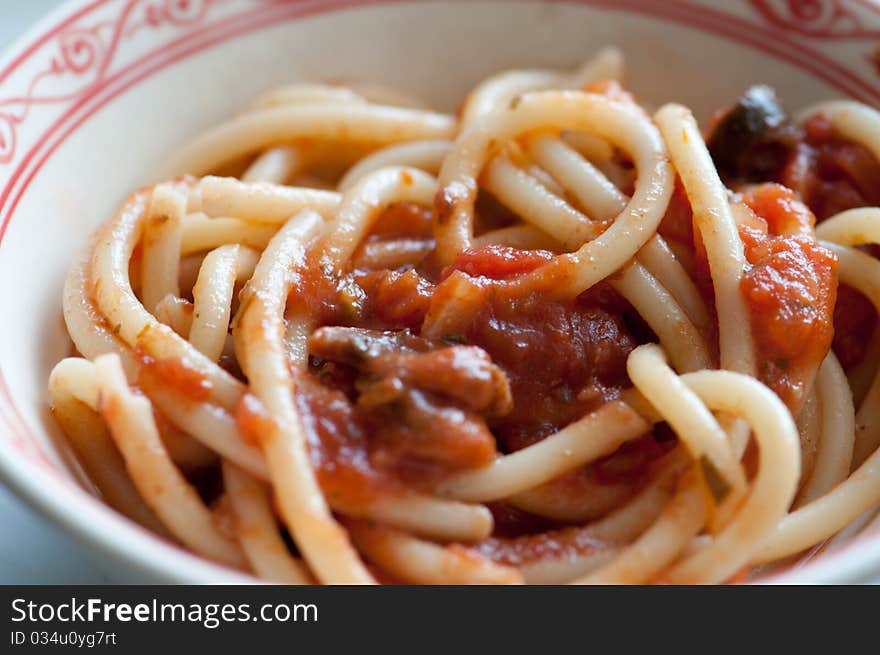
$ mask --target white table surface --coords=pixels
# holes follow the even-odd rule
[[[0,584],[100,584],[118,582],[102,572],[90,561],[85,549],[28,507],[0,482]],[[64,0],[0,0],[0,49],[61,3]],[[880,579],[873,582],[880,584]]]

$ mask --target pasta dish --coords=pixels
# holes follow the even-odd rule
[[[772,89],[759,85],[717,102],[724,106],[701,128],[686,106],[649,107],[623,85],[623,57],[609,48],[573,72],[518,70],[500,73],[475,86],[453,115],[435,112],[403,93],[375,85],[294,84],[270,91],[228,121],[206,131],[167,160],[164,181],[134,192],[99,230],[69,271],[62,304],[75,355],[58,362],[48,382],[52,410],[97,495],[140,525],[202,557],[269,581],[296,584],[725,583],[765,576],[874,526],[880,494],[880,331],[876,328],[880,294],[880,113],[852,101],[829,101],[789,115]]]

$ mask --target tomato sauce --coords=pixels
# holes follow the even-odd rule
[[[750,265],[741,282],[741,288],[751,313],[752,333],[758,356],[759,377],[773,389],[795,414],[819,367],[830,347],[834,331],[833,318],[837,290],[836,257],[811,236],[814,218],[804,204],[798,201],[791,190],[775,183],[754,187],[743,195],[743,202],[767,223],[767,230],[744,225],[739,227],[746,258]]]
[[[848,369],[862,362],[866,356],[871,338],[875,331],[878,318],[877,312],[873,304],[861,293],[846,285],[841,284],[838,289],[837,302],[834,309],[834,330],[833,349],[843,368]]]
[[[490,245],[478,248],[472,248],[460,253],[452,265],[443,271],[443,278],[448,277],[454,269],[461,271],[472,277],[486,277],[494,279],[503,279],[507,277],[530,272],[552,260],[553,253],[542,250],[523,250],[501,245]]]
[[[357,506],[367,507],[381,490],[400,488],[398,484],[371,464],[368,436],[355,414],[354,406],[343,393],[319,383],[309,374],[296,375],[296,401],[308,438],[310,456],[322,489],[330,504],[343,504],[348,507]]]
[[[407,238],[428,238],[433,236],[432,227],[432,210],[412,203],[395,203],[383,211],[372,227],[369,239],[376,240]]]
[[[500,450],[507,453],[537,442],[613,398],[629,383],[626,373],[626,356],[640,342],[621,316],[628,306],[607,284],[571,301],[552,300],[540,294],[512,292],[504,281],[534,270],[552,259],[553,253],[489,246],[466,251],[432,283],[429,274],[412,269],[404,271],[351,271],[334,283],[317,271],[307,271],[298,295],[318,315],[320,324],[384,330],[420,333],[430,307],[461,299],[451,288],[465,280],[473,292],[460,314],[467,317],[461,331],[416,345],[414,337],[397,337],[403,349],[369,362],[346,356],[339,343],[310,344],[313,355],[311,371],[298,386],[297,401],[302,410],[322,485],[336,486],[335,493],[353,497],[375,484],[399,484],[425,488],[452,470],[488,465]],[[494,401],[474,404],[478,398],[489,398],[474,371],[488,364],[500,369],[505,391]],[[616,468],[635,474],[644,468],[630,453]],[[642,448],[642,459],[655,457],[653,450]],[[413,347],[422,354],[405,355]],[[365,340],[370,335],[352,335]]]
[[[793,191],[783,185],[770,183],[747,188],[742,195],[742,202],[751,209],[767,224],[767,233],[778,236],[792,236],[797,235],[812,236],[816,220],[814,214],[802,201],[798,199]]]
[[[749,309],[753,337],[757,352],[758,375],[795,413],[803,401],[803,395],[811,383],[835,336],[835,313],[840,311],[836,303],[837,294],[836,257],[816,241],[813,231],[816,220],[810,209],[789,189],[778,183],[745,186],[738,200],[753,212],[752,220],[738,227],[744,247],[744,253],[749,266],[741,282],[741,289]],[[693,229],[691,209],[681,186],[677,184],[672,200],[660,227],[660,233],[681,243],[690,237],[694,248],[693,277],[710,310],[714,314],[714,292],[706,252],[698,233]],[[863,339],[860,335],[845,337],[845,347],[853,360],[863,349],[857,345]],[[850,313],[854,316],[865,316],[865,310],[860,306]],[[709,335],[712,344],[717,343],[717,333]]]
[[[685,190],[680,178],[676,176],[675,186],[670,202],[658,228],[659,233],[666,239],[680,243],[692,248],[694,240],[693,213]]]
[[[550,253],[489,246],[465,251],[445,274],[460,270],[472,276],[485,290],[481,303],[462,336],[466,343],[480,346],[507,373],[514,401],[512,411],[490,423],[504,450],[514,451],[538,441],[618,395],[620,389],[629,384],[625,368],[627,355],[638,344],[619,315],[596,300],[596,295],[568,302],[553,300],[541,294],[518,295],[491,281],[510,275],[529,272],[549,260]]]
[[[193,401],[204,401],[210,398],[212,391],[212,385],[209,379],[192,365],[187,359],[167,358],[155,358],[148,354],[139,343],[134,349],[133,354],[139,366],[139,375],[148,376],[160,380],[163,385],[168,387],[181,396]]]
[[[395,329],[418,328],[424,319],[434,292],[434,285],[413,269],[402,271],[355,271],[346,273],[339,279],[330,278],[318,267],[311,267],[303,272],[302,282],[294,293],[293,302],[304,304],[310,315],[316,317],[318,325],[341,325]]]
[[[497,563],[514,566],[518,566],[542,560],[567,559],[576,556],[607,551],[613,545],[587,535],[581,528],[569,527],[556,530],[505,538],[495,537],[485,540],[476,545],[477,551]]]
[[[856,207],[880,205],[880,164],[865,147],[846,140],[838,135],[829,119],[819,114],[810,118],[803,128],[802,137],[793,149],[778,180],[795,191],[810,208],[820,221],[844,210]]]
[[[311,375],[296,373],[295,399],[307,438],[309,456],[322,490],[331,505],[344,507],[348,511],[364,510],[382,493],[404,491],[400,483],[377,468],[371,461],[367,434],[355,415],[355,408],[343,392],[323,384]],[[251,394],[245,394],[239,404],[236,414],[236,421],[241,432],[250,443],[258,444],[272,433],[275,427],[259,400]]]

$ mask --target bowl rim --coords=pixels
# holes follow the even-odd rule
[[[20,499],[89,548],[88,555],[99,554],[157,581],[194,584],[217,583],[237,584],[260,582],[253,577],[210,562],[140,527],[83,489],[70,493],[71,481],[64,479],[37,444],[31,429],[16,407],[0,365],[0,482],[7,484]],[[757,580],[757,584],[850,583],[867,581],[870,576],[880,574],[880,527],[830,553],[778,574],[772,574]],[[66,25],[93,10],[116,0],[67,0],[50,11],[40,20],[4,47],[0,57],[0,84],[10,73],[27,64],[28,54]],[[797,59],[772,50],[771,44],[740,38],[730,29],[676,18],[676,9],[660,17],[732,39],[786,61],[827,82],[832,82],[807,59]],[[370,6],[418,2],[414,0],[288,0],[277,5],[298,6],[301,10],[286,19]],[[658,12],[644,10],[649,5],[662,5],[661,0],[573,0],[576,4],[657,16]],[[98,109],[134,84],[177,60],[162,63],[114,91],[98,103]],[[867,0],[849,0],[854,4],[873,9],[877,14],[877,24],[880,29],[880,4]],[[15,215],[14,206],[0,224],[0,246],[7,226]],[[833,85],[858,98],[865,95],[852,86],[843,87],[835,77]],[[259,29],[264,23],[259,23],[222,38],[219,42]],[[527,0],[534,2],[566,3],[572,0]],[[880,90],[873,88],[874,105],[880,100]],[[686,9],[691,3],[684,2],[679,4]],[[208,42],[199,49],[209,46],[216,42]]]

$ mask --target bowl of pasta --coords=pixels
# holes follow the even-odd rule
[[[866,582],[880,574],[880,261],[880,7],[857,0],[650,1],[408,2],[393,0],[86,0],[66,4],[14,44],[0,60],[0,383],[0,475],[20,496],[85,543],[118,579],[200,583],[265,581],[295,584],[673,584]]]

